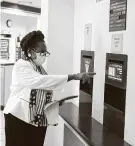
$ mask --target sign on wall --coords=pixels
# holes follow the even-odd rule
[[[91,50],[91,43],[92,29],[92,24],[90,23],[86,24],[85,25],[85,30],[84,43],[84,49],[87,50]]]
[[[110,16],[109,25],[109,29],[110,33],[112,31],[119,31],[126,30],[126,24],[127,8],[127,0],[110,0]]]
[[[9,39],[0,39],[0,59],[4,59],[8,60],[9,58]]]
[[[112,48],[112,53],[122,53],[123,51],[123,34],[122,33],[120,34],[113,34],[112,37],[112,45],[111,50]]]

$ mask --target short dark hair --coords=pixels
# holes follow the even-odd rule
[[[24,36],[20,43],[21,48],[26,58],[30,58],[28,56],[28,52],[32,50],[32,48],[34,48],[37,44],[39,42],[44,42],[44,38],[45,38],[43,33],[39,30],[37,31],[33,31]]]

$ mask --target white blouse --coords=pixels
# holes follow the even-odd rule
[[[12,71],[12,81],[10,89],[11,90],[10,95],[10,96],[6,105],[3,112],[6,114],[10,113],[16,117],[28,123],[29,123],[29,101],[31,89],[35,89],[54,90],[62,90],[63,88],[63,84],[67,82],[68,78],[68,75],[42,75],[36,72],[33,68],[29,61],[28,61],[21,59],[20,58],[15,64]]]

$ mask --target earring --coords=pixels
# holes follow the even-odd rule
[[[28,57],[31,57],[31,54],[29,52]]]

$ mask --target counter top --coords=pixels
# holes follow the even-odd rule
[[[14,63],[0,63],[0,66],[3,66],[14,65]]]
[[[0,65],[5,66],[10,65],[14,65],[14,62],[6,60],[7,61],[3,60],[0,60]]]
[[[14,65],[15,63],[16,62],[12,60],[8,60],[0,59],[0,65]]]
[[[123,140],[118,137],[118,136],[111,132],[101,124],[97,121],[91,117],[85,112],[79,112],[79,108],[72,103],[64,103],[60,108],[60,116],[76,131],[84,140],[87,144],[91,146],[91,144],[94,146],[131,146]]]

